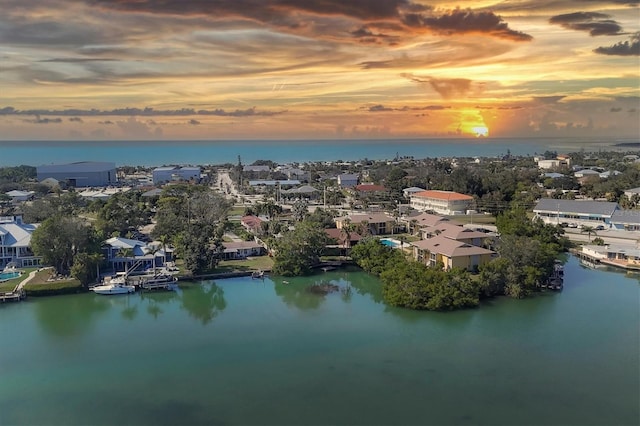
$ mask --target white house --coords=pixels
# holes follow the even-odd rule
[[[225,259],[245,259],[251,256],[261,256],[267,253],[264,247],[258,243],[253,241],[241,241],[237,242],[222,242],[224,248],[223,255]]]
[[[13,203],[14,202],[22,202],[32,200],[34,197],[35,192],[33,191],[29,191],[13,190],[11,191],[5,193],[5,194],[12,198]]]
[[[30,243],[32,233],[37,228],[38,224],[26,224],[22,222],[22,216],[8,216],[0,217],[0,270],[7,266],[11,261],[18,267],[24,267],[37,266],[40,264],[41,258],[35,256],[31,250]]]

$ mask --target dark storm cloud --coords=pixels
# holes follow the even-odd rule
[[[591,36],[612,35],[617,35],[622,33],[623,29],[616,21],[609,19],[610,15],[596,12],[575,12],[573,13],[558,15],[551,17],[549,21],[550,23],[559,25],[567,29],[589,32]]]
[[[515,41],[528,41],[532,39],[530,35],[511,29],[501,17],[490,11],[475,12],[470,9],[456,9],[451,11],[437,12],[430,7],[406,0],[387,0],[381,1],[361,0],[203,0],[186,2],[181,0],[85,0],[88,4],[119,11],[182,16],[202,16],[219,21],[227,18],[244,19],[272,26],[290,32],[309,31],[311,27],[318,26],[312,16],[341,17],[364,23],[372,23],[383,21],[402,35],[408,35],[428,31],[449,35],[456,34],[479,33]],[[373,42],[382,42],[390,35],[383,32],[375,32],[369,27],[361,26],[347,32],[358,41]],[[331,29],[338,29],[340,25],[327,23],[316,35],[325,38]],[[390,43],[397,43],[394,38]]]
[[[413,13],[404,16],[404,23],[411,27],[424,27],[445,34],[460,34],[473,33],[486,34],[505,39],[516,41],[529,41],[533,38],[528,34],[510,29],[507,23],[499,16],[489,11],[475,12],[470,9],[459,9],[459,8],[439,16],[432,16]]]
[[[620,42],[608,47],[599,47],[593,51],[599,54],[617,56],[640,56],[640,31],[631,36],[630,41]]]
[[[158,110],[148,107],[142,109],[140,108],[128,107],[109,110],[100,110],[96,109],[86,110],[76,109],[54,110],[18,110],[10,106],[0,109],[0,115],[34,115],[38,118],[40,115],[59,116],[126,116],[130,117],[135,116],[190,116],[194,115],[244,117],[251,116],[272,116],[285,113],[287,111],[259,111],[254,107],[242,110],[237,109],[232,111],[228,111],[224,109],[204,110],[205,109],[197,110],[190,108],[186,108],[175,110]],[[111,124],[113,123],[102,122],[102,124]],[[61,118],[60,121],[49,121],[52,122],[60,122]],[[76,120],[70,119],[70,121],[78,121]]]

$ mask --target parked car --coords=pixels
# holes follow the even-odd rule
[[[574,223],[569,223],[568,226],[570,228],[578,228],[578,224]]]
[[[604,225],[599,225],[595,227],[595,230],[600,231],[605,230],[605,229]]]

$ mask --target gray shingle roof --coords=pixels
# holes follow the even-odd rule
[[[618,210],[612,215],[611,220],[612,223],[633,224],[640,224],[640,210]]]
[[[592,201],[569,200],[551,199],[540,199],[534,208],[534,212],[551,212],[572,213],[595,214],[609,216],[616,210],[620,210],[618,204],[614,202]]]

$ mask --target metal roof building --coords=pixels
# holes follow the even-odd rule
[[[60,182],[66,182],[69,186],[76,187],[109,186],[118,183],[115,163],[107,162],[90,162],[78,162],[66,164],[50,165],[42,165],[36,167],[38,181],[42,181],[46,179],[53,178]]]

